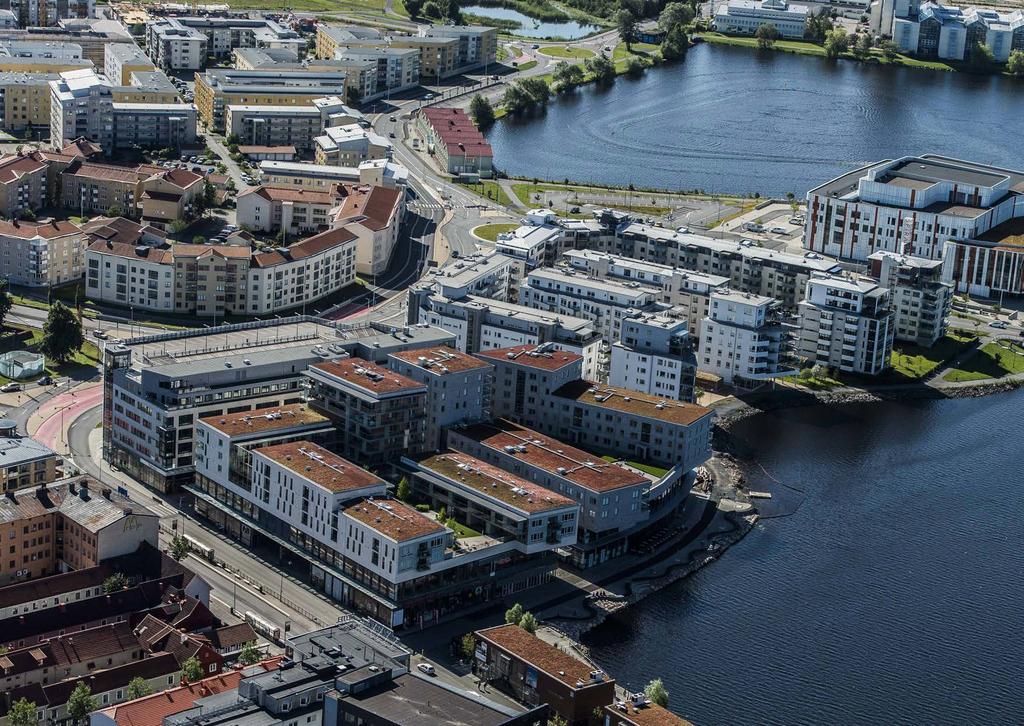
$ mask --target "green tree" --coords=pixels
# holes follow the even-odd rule
[[[967,57],[969,65],[974,69],[979,70],[987,70],[991,68],[994,62],[994,55],[991,49],[987,44],[981,43],[974,43],[970,48]]]
[[[111,217],[122,217],[125,213],[124,209],[120,206],[115,204],[108,207],[106,212],[106,216]]]
[[[37,714],[37,705],[33,702],[23,697],[11,705],[7,715],[7,721],[10,726],[34,726],[38,723]]]
[[[855,46],[854,51],[858,58],[863,59],[869,57],[873,44],[872,38],[869,33],[864,33],[857,36],[857,40]]]
[[[669,698],[669,694],[660,678],[656,678],[648,683],[644,690],[645,696],[653,703],[664,708],[668,707]]]
[[[549,717],[547,722],[548,726],[568,726],[566,719],[560,715],[556,714],[553,716]]]
[[[576,64],[561,61],[557,63],[553,72],[553,78],[556,88],[559,92],[563,92],[574,89],[584,81],[584,72],[581,66]]]
[[[818,13],[812,13],[808,14],[805,24],[805,38],[817,43],[823,43],[828,34],[833,28],[833,21],[831,16],[826,8],[822,8]]]
[[[628,52],[632,50],[632,43],[636,41],[638,30],[638,24],[636,16],[629,9],[623,8],[615,12],[614,23],[620,38],[625,44]]]
[[[132,700],[153,694],[153,689],[144,678],[138,676],[131,679],[126,690],[128,699]]]
[[[884,38],[879,44],[879,48],[883,57],[887,62],[891,62],[895,60],[897,56],[897,47],[893,41]]]
[[[585,63],[587,70],[594,78],[598,84],[606,85],[612,83],[616,76],[616,71],[613,62],[603,55],[598,55],[589,59]]]
[[[185,558],[189,552],[189,543],[182,537],[175,535],[170,542],[169,553],[172,558],[179,561]]]
[[[0,279],[0,327],[2,327],[5,320],[10,311],[13,304],[13,300],[9,292],[7,279]]]
[[[122,573],[116,572],[104,580],[102,584],[103,592],[107,594],[122,590],[128,585],[127,577]]]
[[[461,24],[462,20],[461,11],[459,3],[459,0],[445,0],[445,17],[455,24]]]
[[[757,29],[755,33],[755,37],[757,41],[758,48],[763,49],[771,49],[779,38],[780,34],[776,26],[772,23],[762,23]]]
[[[98,708],[98,700],[92,695],[90,687],[84,681],[79,681],[72,693],[67,702],[67,710],[68,714],[76,723],[88,717],[90,713]]]
[[[396,498],[403,502],[408,503],[412,497],[412,489],[407,477],[403,476],[399,481],[396,490]]]
[[[189,682],[193,683],[203,678],[203,667],[199,660],[194,656],[185,660],[182,664],[182,669],[183,677]]]
[[[62,302],[58,300],[51,305],[49,313],[43,329],[43,335],[40,348],[44,355],[58,365],[62,365],[80,351],[84,342],[81,322],[74,312]]]
[[[833,28],[828,34],[824,42],[824,48],[826,56],[830,59],[836,59],[849,49],[849,39],[846,32],[843,28]]]
[[[507,610],[505,614],[505,620],[506,624],[510,624],[519,625],[524,615],[524,610],[521,604],[515,603],[512,607]]]
[[[476,94],[471,101],[470,106],[470,113],[477,127],[482,130],[486,130],[492,126],[495,120],[495,115],[494,110],[489,100],[480,94]]]
[[[530,612],[524,612],[522,617],[518,623],[519,627],[529,633],[533,634],[537,631],[538,623],[536,617]]]
[[[176,219],[171,222],[170,227],[172,233],[177,234],[182,232],[189,226],[188,222],[182,219]]]
[[[205,244],[206,240],[205,236],[199,235],[194,235],[192,239],[192,243],[198,245]]]
[[[404,0],[403,4],[406,10],[409,14],[410,18],[415,19],[419,17],[424,5],[423,0]]]
[[[676,25],[666,33],[661,44],[661,55],[667,61],[675,61],[685,58],[689,45],[689,39],[682,25]]]
[[[232,133],[226,136],[225,142],[227,146],[234,146],[236,147],[241,144],[242,139],[237,133]]]
[[[426,18],[437,19],[441,19],[441,9],[435,0],[427,0],[423,6],[422,13]]]
[[[245,644],[245,645],[240,652],[238,658],[239,662],[245,665],[251,665],[257,663],[261,657],[261,653],[254,643],[250,643]]]
[[[1024,50],[1017,49],[1012,51],[1009,56],[1006,67],[1008,73],[1013,76],[1018,77],[1024,77]]]
[[[550,88],[545,80],[541,78],[525,78],[519,82],[532,100],[535,105],[542,105],[546,104],[550,96]]]
[[[464,659],[469,660],[473,658],[476,646],[476,640],[473,633],[465,633],[460,640],[460,654]]]
[[[647,67],[647,65],[643,59],[637,56],[631,56],[627,59],[626,66],[626,73],[633,77],[637,77],[643,74],[643,73]]]
[[[545,81],[539,78],[528,78],[519,80],[507,87],[503,97],[503,105],[509,113],[520,113],[531,109],[537,106],[546,104],[550,94],[550,89]]]
[[[678,27],[687,25],[694,19],[694,11],[689,5],[681,2],[668,2],[659,15],[658,20],[658,26],[661,31],[666,34]]]

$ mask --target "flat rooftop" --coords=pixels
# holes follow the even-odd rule
[[[384,498],[378,499],[364,499],[344,509],[344,514],[385,536],[397,542],[407,541],[428,535],[439,534],[447,531],[445,526],[413,508],[397,500]]]
[[[308,441],[298,441],[259,448],[254,453],[271,460],[300,477],[307,479],[335,494],[358,491],[374,487],[386,488],[387,483],[383,479],[316,444]]]
[[[458,434],[525,463],[572,482],[591,491],[604,492],[624,487],[650,484],[651,480],[642,474],[613,463],[606,462],[602,458],[505,419],[455,429]]]
[[[582,356],[575,353],[561,350],[549,344],[545,343],[540,345],[522,345],[506,348],[480,351],[476,355],[487,360],[498,361],[508,361],[516,364],[547,371],[555,371],[582,360]]]
[[[202,423],[230,437],[245,435],[268,433],[298,427],[328,423],[329,419],[305,405],[292,405],[248,411],[201,419]]]
[[[483,308],[489,308],[492,312],[511,318],[541,324],[557,323],[562,328],[580,334],[587,333],[586,329],[593,330],[593,325],[590,321],[583,318],[558,314],[536,309],[521,305],[472,295],[467,295],[465,299],[468,303],[477,305]]]
[[[343,381],[370,394],[413,393],[426,390],[425,385],[366,360],[355,358],[313,364],[309,369]]]
[[[476,357],[449,347],[437,347],[428,349],[416,349],[392,353],[392,357],[437,375],[442,375],[480,369],[491,368],[488,363]]]
[[[952,161],[940,161],[936,158],[922,157],[906,159],[893,166],[886,175],[896,180],[917,181],[921,180],[931,184],[942,182],[952,182],[957,184],[981,187],[992,187],[1008,178],[1007,174],[998,172],[995,168],[986,169],[980,166]],[[881,181],[887,181],[885,177]]]
[[[453,451],[448,451],[418,461],[420,467],[474,490],[485,497],[499,502],[528,515],[576,506],[576,501],[464,453]]]
[[[664,399],[646,394],[629,390],[581,380],[577,380],[562,386],[553,395],[598,407],[641,416],[655,420],[660,420],[679,425],[690,425],[707,416],[713,415],[711,409],[695,404]]]
[[[1018,217],[1004,222],[994,227],[979,237],[981,241],[995,244],[996,246],[1017,249],[1024,248],[1024,218]]]

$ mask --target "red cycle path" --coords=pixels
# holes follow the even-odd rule
[[[34,416],[41,416],[46,417],[32,435],[34,439],[55,450],[59,448],[59,442],[62,437],[61,426],[62,420],[61,413],[63,409],[63,420],[66,426],[70,426],[75,419],[86,411],[93,408],[101,403],[103,393],[101,384],[84,389],[61,394],[47,402]]]

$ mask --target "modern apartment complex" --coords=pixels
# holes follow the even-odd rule
[[[980,46],[984,45],[989,49],[994,60],[1001,63],[1005,62],[1013,50],[1024,49],[1024,11],[1017,9],[1002,12],[989,8],[947,6],[936,2],[918,2],[914,0],[895,0],[892,10],[891,35],[899,51],[925,58],[964,61],[975,60]]]
[[[383,159],[361,163],[357,168],[318,165],[300,162],[274,161],[267,160],[260,163],[261,181],[268,186],[299,188],[317,191],[329,191],[333,185],[340,183],[353,183],[366,184],[391,188],[405,188],[408,182],[408,170],[403,166],[393,161]]]
[[[53,148],[60,149],[80,137],[96,143],[108,153],[113,147],[114,134],[113,101],[110,81],[91,70],[79,70],[61,73],[59,80],[50,81],[51,94],[50,105],[51,120],[50,131],[50,141]]]
[[[277,106],[231,105],[226,107],[225,126],[226,135],[238,135],[241,145],[284,146],[290,145],[303,152],[314,150],[314,140],[326,127],[339,123],[356,123],[363,120],[362,114],[345,106],[339,97],[326,97],[304,106]]]
[[[110,44],[105,48],[104,69],[104,74],[113,84],[122,86],[131,85],[131,73],[136,72],[148,72],[156,70],[154,64],[140,47],[131,44],[123,43],[121,44]]]
[[[17,131],[31,130],[33,133],[48,134],[51,122],[50,107],[51,89],[49,83],[59,79],[59,74],[55,72],[18,72],[0,72],[0,122],[6,130]]]
[[[833,276],[821,276],[808,281],[806,298],[800,305],[800,328],[797,341],[797,354],[811,363],[834,368],[847,372],[868,375],[877,375],[889,367],[895,331],[895,316],[892,310],[890,292],[870,280]]]
[[[694,401],[694,385],[698,358],[694,355],[695,342],[689,332],[686,318],[673,310],[643,312],[624,317],[621,322],[620,339],[612,344],[608,380],[610,385],[679,401]]]
[[[942,262],[879,251],[869,257],[869,276],[890,292],[894,314],[895,339],[926,347],[930,347],[944,336],[952,299],[952,285],[942,280]]]
[[[393,151],[391,142],[386,138],[358,124],[351,124],[340,126],[333,126],[323,129],[323,134],[314,138],[315,164],[322,165],[356,167],[364,161],[376,159],[386,159],[391,157]]]
[[[437,26],[421,26],[419,32],[422,37],[455,38],[458,42],[455,63],[456,69],[461,72],[483,66],[485,67],[496,62],[498,32],[497,28],[471,25],[441,25]]]
[[[770,380],[798,372],[788,362],[790,349],[791,325],[787,326],[780,313],[778,302],[773,298],[745,293],[713,293],[708,315],[703,322],[698,362],[700,370],[719,377],[724,384],[741,388],[755,388]]]
[[[208,41],[205,35],[192,28],[181,25],[175,18],[166,18],[147,24],[146,45],[149,56],[158,67],[166,71],[200,70],[205,66],[208,53]]]

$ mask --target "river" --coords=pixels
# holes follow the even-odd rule
[[[1024,578],[1024,477],[1019,456],[1024,436],[1024,391],[985,398],[795,409],[760,415],[742,422],[734,431],[770,476],[795,489],[776,484],[761,471],[751,472],[751,486],[776,493],[765,509],[790,516],[762,520],[748,536],[703,571],[652,596],[591,632],[586,639],[597,662],[623,683],[638,689],[651,677],[662,676],[671,696],[670,706],[700,726],[754,724],[1021,724],[1024,711],[1024,609],[1020,603]]]
[[[488,18],[504,20],[512,20],[518,22],[520,26],[513,32],[519,36],[540,39],[577,39],[600,30],[602,27],[571,20],[559,22],[538,20],[511,8],[472,5],[460,7],[462,11],[484,19]]]
[[[498,167],[514,175],[648,187],[730,193],[797,194],[859,165],[886,158],[931,152],[1018,168],[1024,166],[1020,142],[1024,112],[1024,82],[1009,78],[875,66],[705,43],[694,47],[682,64],[651,69],[638,79],[619,78],[608,90],[587,86],[551,102],[547,110],[531,118],[504,118],[488,133]]]

